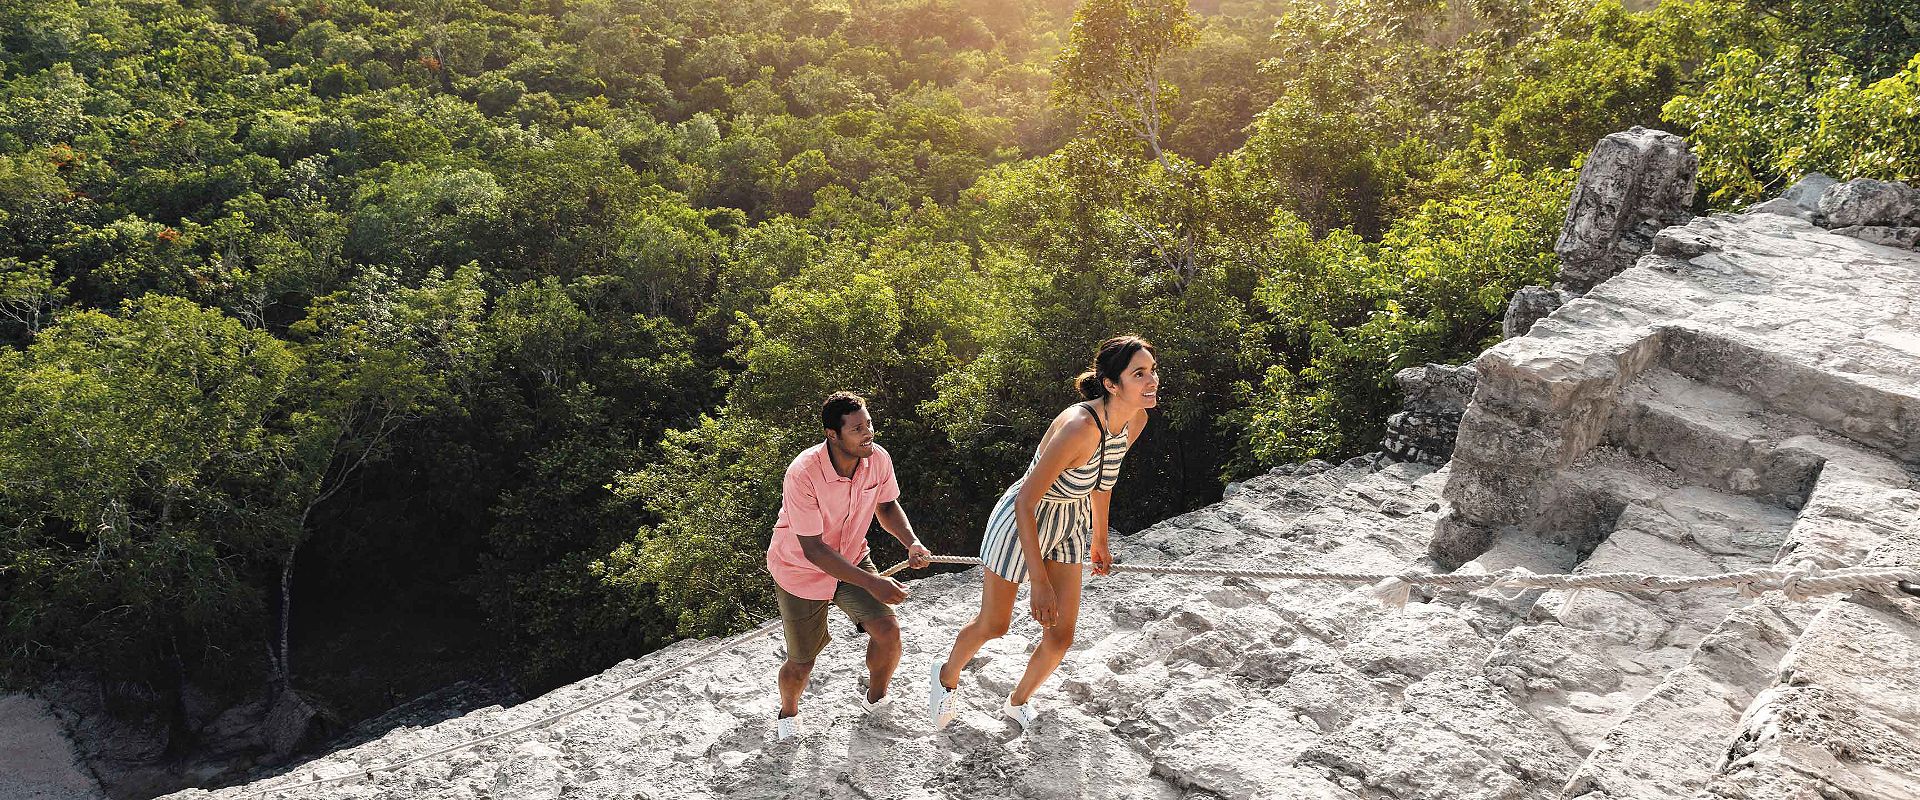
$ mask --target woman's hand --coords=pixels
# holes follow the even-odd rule
[[[1097,542],[1092,545],[1089,558],[1093,566],[1093,573],[1097,576],[1106,576],[1111,574],[1113,562],[1109,546],[1103,542]]]
[[[1058,616],[1058,606],[1057,597],[1050,584],[1035,583],[1031,585],[1030,606],[1031,615],[1044,628],[1052,627]]]

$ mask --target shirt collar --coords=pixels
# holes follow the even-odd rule
[[[817,455],[816,459],[819,473],[822,480],[829,482],[850,482],[857,477],[866,466],[869,459],[864,458],[857,460],[854,476],[844,477],[840,476],[834,468],[832,461],[828,442],[824,441],[817,447]]]

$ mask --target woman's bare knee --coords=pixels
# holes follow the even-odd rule
[[[1011,619],[996,619],[992,620],[982,619],[980,621],[985,637],[990,640],[1005,636],[1009,631],[1011,626]]]
[[[1005,635],[1010,630],[1010,620],[993,619],[985,615],[980,615],[975,617],[968,626],[983,642],[997,639]]]
[[[1070,648],[1074,640],[1075,632],[1071,625],[1057,625],[1045,630],[1043,634],[1043,643],[1059,649],[1065,649]]]

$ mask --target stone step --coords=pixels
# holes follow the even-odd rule
[[[1769,412],[1806,419],[1830,432],[1909,463],[1920,463],[1920,429],[1910,421],[1920,418],[1920,391],[1912,377],[1920,372],[1920,337],[1905,331],[1884,329],[1839,336],[1821,329],[1811,339],[1831,338],[1845,343],[1819,363],[1797,358],[1725,331],[1709,332],[1682,323],[1665,329],[1661,337],[1664,362],[1673,371],[1704,384],[1719,387],[1756,401]]]
[[[1775,595],[1736,609],[1713,633],[1701,640],[1687,662],[1671,672],[1612,727],[1575,773],[1561,796],[1589,800],[1632,800],[1637,798],[1687,796],[1706,783],[1724,754],[1744,711],[1773,680],[1781,661],[1812,618],[1822,601],[1792,602]]]
[[[1769,421],[1757,403],[1728,391],[1689,379],[1667,369],[1647,369],[1623,394],[1609,425],[1608,442],[1634,456],[1649,459],[1674,471],[1682,479],[1724,491],[1758,497],[1791,508],[1800,507],[1822,462],[1816,453],[1782,443],[1784,439],[1807,432],[1811,426],[1801,421],[1776,418]]]
[[[1263,539],[1285,538],[1292,523],[1374,472],[1363,458],[1336,465],[1315,462],[1279,468],[1236,485],[1220,503],[1165,520],[1126,538],[1132,546],[1149,547],[1173,557],[1187,557],[1209,549],[1224,549]],[[1195,537],[1187,533],[1195,528],[1215,534],[1209,537]]]
[[[1553,590],[1540,594],[1524,624],[1509,631],[1486,661],[1488,679],[1506,688],[1521,706],[1563,735],[1584,756],[1603,746],[1611,732],[1676,669],[1687,664],[1699,643],[1710,638],[1745,602],[1731,590],[1668,593],[1572,592]],[[1576,472],[1594,493],[1611,496],[1620,509],[1606,535],[1574,571],[1579,572],[1635,572],[1659,574],[1715,574],[1769,565],[1793,522],[1792,512],[1751,498],[1702,487],[1658,482],[1659,472],[1602,460]]]
[[[1726,751],[1744,712],[1775,679],[1780,663],[1818,613],[1836,600],[1828,596],[1797,603],[1774,594],[1739,607],[1697,646],[1685,664],[1671,672],[1609,731],[1570,781],[1564,796],[1590,799],[1689,795],[1708,782]],[[1905,487],[1906,473],[1895,464],[1849,444],[1809,436],[1786,441],[1783,446],[1817,457],[1822,468],[1775,558],[1786,563],[1811,560],[1830,568],[1856,565],[1869,551],[1912,522],[1913,492]]]
[[[1562,786],[1579,759],[1558,735],[1527,715],[1482,676],[1482,664],[1494,640],[1519,613],[1486,611],[1489,622],[1474,622],[1479,599],[1450,593],[1397,610],[1381,607],[1362,586],[1177,579],[1140,585],[1111,600],[1114,628],[1082,656],[1070,655],[1063,687],[1086,713],[1106,717],[1181,786],[1227,797],[1541,797]],[[1445,477],[1403,464],[1354,480],[1297,517],[1282,536],[1248,542],[1261,549],[1239,557],[1274,566],[1392,573],[1425,568],[1423,539],[1439,511],[1430,505]],[[1541,547],[1524,551],[1495,548],[1474,568],[1556,571],[1572,563],[1571,553]],[[1474,775],[1472,788],[1437,775]],[[1221,554],[1195,554],[1191,560],[1215,560]]]
[[[1710,782],[1691,797],[1707,800],[1786,800],[1809,797],[1843,797],[1864,800],[1910,800],[1920,797],[1920,666],[1920,601],[1908,596],[1860,592],[1829,604],[1809,625],[1786,656],[1776,678],[1744,712]],[[1891,533],[1864,563],[1868,565],[1920,565],[1920,533],[1910,527]]]
[[[1529,589],[1515,592],[1488,591],[1469,593],[1443,593],[1430,600],[1435,604],[1451,606],[1486,639],[1495,640],[1525,620],[1540,597],[1545,593],[1545,589]],[[1567,573],[1579,562],[1578,554],[1567,547],[1552,544],[1534,537],[1508,536],[1497,539],[1488,551],[1459,568],[1455,573],[1490,574],[1516,568],[1543,574]]]

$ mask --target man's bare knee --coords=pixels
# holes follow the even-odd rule
[[[900,630],[897,620],[892,617],[881,617],[863,622],[862,628],[866,634],[875,641],[890,641],[897,643],[900,637]]]

